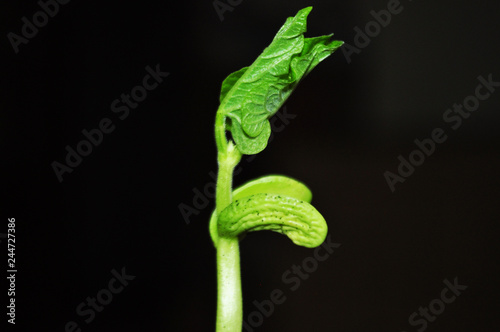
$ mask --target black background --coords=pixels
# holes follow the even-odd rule
[[[206,229],[214,201],[186,222],[179,210],[179,204],[193,205],[194,187],[202,191],[217,168],[213,128],[221,81],[230,73],[253,62],[288,17],[311,4],[307,37],[334,32],[337,38],[354,46],[355,27],[364,28],[373,18],[369,11],[386,9],[388,1],[243,1],[220,20],[211,1],[107,3],[75,0],[60,6],[59,11],[16,55],[7,37],[8,32],[20,33],[23,15],[31,19],[40,8],[36,1],[23,2],[3,1],[1,11],[2,89],[0,126],[2,209],[1,233],[7,233],[7,217],[16,218],[17,322],[14,331],[64,331],[67,321],[77,321],[84,331],[214,331],[216,306],[215,253]],[[500,185],[499,121],[500,91],[494,93],[455,131],[441,118],[446,110],[474,93],[480,75],[499,81],[500,2],[493,1],[400,1],[403,10],[348,63],[341,49],[317,67],[300,85],[285,105],[288,113],[297,115],[253,161],[242,160],[242,172],[235,177],[235,186],[263,174],[280,173],[305,181],[314,193],[313,203],[327,220],[332,241],[342,245],[294,291],[281,279],[284,272],[312,255],[313,250],[297,247],[280,234],[262,232],[248,235],[241,245],[245,319],[255,308],[252,302],[266,300],[273,289],[282,289],[287,299],[255,331],[417,331],[407,320],[412,313],[440,296],[444,278],[469,286],[426,330],[431,331],[497,331],[498,295],[498,236]],[[416,147],[413,141],[430,137],[433,128],[443,128],[448,139],[392,193],[383,175],[385,171],[397,172],[399,154],[407,157]],[[95,129],[102,118],[111,118],[115,128],[60,184],[50,164],[64,161],[67,145],[74,148],[83,138],[81,131]],[[171,73],[124,121],[110,110],[111,102],[142,82],[147,65]],[[137,277],[87,325],[74,309],[109,284],[112,269],[122,270]],[[7,248],[3,240],[1,258],[6,262]],[[0,291],[5,309],[7,284]]]

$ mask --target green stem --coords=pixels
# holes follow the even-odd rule
[[[217,112],[216,116],[215,125],[215,137],[217,148],[219,152],[219,161],[219,163],[221,159],[220,156],[221,153],[225,153],[227,150],[227,143],[225,129],[225,118],[221,113]]]
[[[239,241],[237,237],[231,238],[219,237],[217,244],[217,284],[218,294],[217,305],[216,332],[241,332],[243,315],[239,247]],[[218,163],[219,167],[217,180],[216,193],[216,209],[218,215],[232,202],[232,183],[233,171],[235,167],[241,159],[241,154],[232,142],[227,142],[225,135],[225,129],[224,116],[217,114],[215,128],[215,132],[218,151]]]
[[[228,238],[220,237],[218,241],[217,252],[217,278],[218,294],[217,307],[216,332],[241,332],[242,328],[243,311],[242,298],[240,269],[239,238]]]
[[[216,209],[218,215],[232,202],[232,183],[233,171],[238,161],[234,160],[234,157],[227,153],[227,151],[224,153],[219,152],[218,161],[218,172],[216,190]],[[232,147],[233,145],[229,143],[228,147]]]

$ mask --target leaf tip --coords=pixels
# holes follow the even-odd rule
[[[312,11],[313,7],[314,6],[309,6],[304,8],[300,10],[299,10],[298,14],[305,15],[307,15]]]
[[[308,15],[309,15],[313,8],[312,6],[308,6],[310,7],[306,7],[298,11],[296,15],[295,14],[295,19],[299,21],[303,21],[305,23],[307,20]]]

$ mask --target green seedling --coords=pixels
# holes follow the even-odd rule
[[[216,192],[216,207],[211,216],[209,230],[214,245],[216,249],[218,293],[216,327],[217,332],[227,331],[231,332],[242,331],[243,316],[240,265],[239,242],[248,231],[271,230],[288,236],[295,244],[309,248],[317,247],[325,240],[328,228],[323,216],[310,204],[312,197],[311,191],[302,183],[288,177],[277,175],[266,176],[249,182],[233,191],[232,184],[233,171],[243,155],[254,155],[264,150],[267,145],[271,130],[269,119],[278,111],[300,82],[312,69],[341,46],[344,42],[332,40],[333,34],[305,39],[307,17],[313,7],[308,7],[299,11],[295,17],[289,17],[269,45],[251,66],[243,68],[231,74],[223,81],[220,96],[220,105],[216,113],[215,128],[215,136],[218,153],[218,170]],[[228,130],[232,139],[227,139]]]

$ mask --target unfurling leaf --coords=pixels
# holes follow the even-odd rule
[[[230,130],[237,147],[242,154],[256,154],[263,150],[266,146],[271,133],[270,126],[268,119],[278,111],[302,79],[320,62],[330,55],[344,43],[344,42],[332,40],[332,34],[313,38],[305,38],[307,17],[313,7],[308,7],[299,11],[295,17],[289,17],[276,35],[271,43],[254,62],[251,66],[243,68],[227,77],[222,84],[220,99],[221,103],[218,111],[228,118],[228,130]]]

